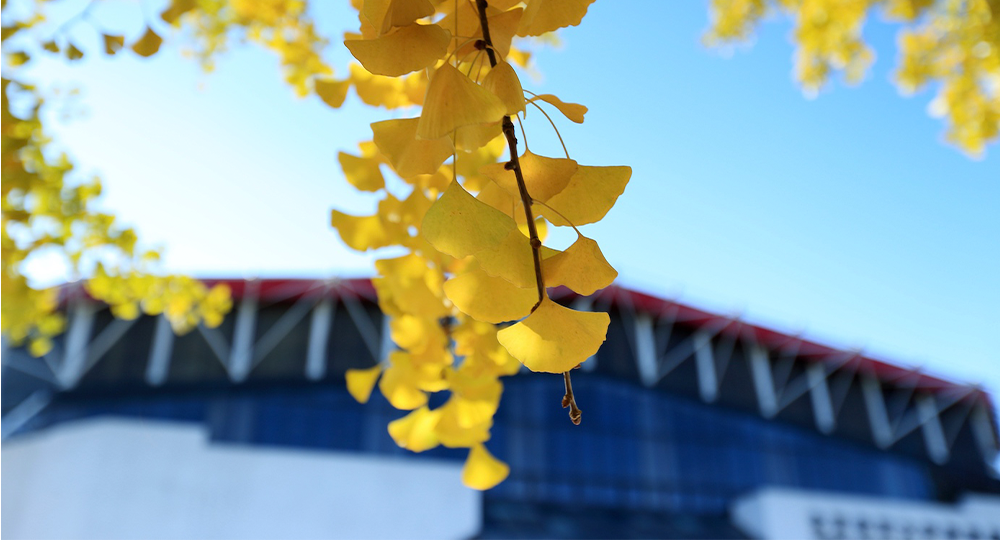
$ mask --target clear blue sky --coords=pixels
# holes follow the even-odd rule
[[[590,106],[586,124],[559,123],[573,158],[590,165],[630,164],[635,172],[628,188],[606,220],[586,229],[620,273],[619,283],[722,313],[740,312],[749,320],[840,347],[864,347],[870,354],[966,382],[982,382],[996,395],[1000,390],[1000,164],[995,144],[986,160],[974,161],[942,142],[943,123],[926,115],[930,92],[903,99],[889,80],[895,61],[895,28],[875,23],[868,31],[879,58],[863,85],[851,89],[837,82],[815,100],[805,99],[792,80],[788,23],[765,24],[756,44],[727,55],[702,47],[700,37],[707,24],[706,2],[632,2],[628,10],[611,0],[595,3],[582,26],[563,31],[564,47],[542,51],[536,58],[543,79],[522,78],[526,88]],[[33,69],[38,80],[82,87],[85,117],[52,125],[59,143],[88,171],[100,173],[106,184],[104,206],[138,228],[143,240],[166,245],[166,268],[206,276],[296,276],[371,275],[373,257],[349,252],[328,225],[331,207],[362,215],[374,210],[374,198],[353,193],[338,170],[336,155],[371,135],[367,124],[397,114],[365,108],[351,95],[344,110],[331,110],[314,97],[298,101],[279,76],[276,58],[255,48],[236,48],[207,76],[169,45],[150,61],[127,54],[107,61],[96,54],[72,66],[46,60]],[[134,39],[141,31],[141,14],[133,3],[97,10],[97,18]],[[352,20],[345,3],[320,2],[316,15],[322,30],[335,37]],[[556,140],[540,117],[528,114],[528,137],[534,152],[558,155]],[[335,40],[328,57],[343,69],[350,56]],[[74,31],[91,52],[98,50],[92,34],[84,26]],[[556,248],[571,241],[568,235],[555,236]],[[34,269],[40,277],[53,274],[40,264]]]

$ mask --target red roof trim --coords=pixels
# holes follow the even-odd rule
[[[872,373],[884,382],[894,382],[909,379],[909,384],[923,389],[946,392],[960,391],[969,394],[963,399],[979,399],[991,403],[988,394],[980,388],[951,382],[910,369],[865,356],[858,352],[838,349],[742,321],[737,318],[718,315],[669,300],[616,286],[611,286],[600,291],[591,297],[596,308],[632,306],[635,310],[657,317],[669,317],[684,325],[719,328],[721,333],[745,339],[749,338],[771,350],[787,350],[804,359],[841,364],[856,362],[858,371]],[[377,301],[374,287],[369,279],[356,278],[352,279],[204,279],[207,285],[226,284],[237,299],[248,295],[255,289],[253,296],[264,302],[290,301],[307,297],[330,297],[339,298],[347,296]],[[578,296],[564,287],[552,291],[553,298],[570,300]],[[66,298],[84,294],[81,287],[74,287],[67,290]]]

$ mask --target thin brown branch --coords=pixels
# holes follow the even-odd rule
[[[541,243],[537,231],[532,210],[532,200],[526,187],[518,156],[515,128],[510,116],[504,116],[502,123],[502,130],[508,143],[510,160],[506,167],[514,172],[520,196],[525,213],[533,259],[538,297],[538,302],[531,308],[533,313],[547,296],[541,267],[541,257],[540,253]],[[477,7],[486,51],[492,67],[497,66],[497,60],[489,29],[487,13],[488,0],[476,0]],[[568,371],[563,373],[566,391],[563,400],[563,407],[570,407],[570,419],[576,425],[580,425],[582,412],[577,406],[572,389],[570,374]]]
[[[520,164],[517,149],[517,140],[514,126],[509,116],[504,116],[502,123],[502,130],[508,142],[510,156],[511,160],[506,167],[514,172],[519,192],[524,208],[529,234],[529,240],[532,250],[534,267],[538,297],[538,301],[532,308],[532,313],[546,297],[546,292],[541,267],[541,258],[540,254],[541,242],[538,236],[531,207],[531,198],[527,190]],[[486,11],[488,6],[487,0],[476,0],[486,51],[492,67],[497,66],[497,60],[490,33]]]

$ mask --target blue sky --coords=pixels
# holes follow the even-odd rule
[[[879,57],[862,86],[851,88],[836,81],[816,99],[806,99],[792,80],[788,22],[765,24],[754,45],[726,51],[704,49],[699,39],[707,24],[706,2],[644,2],[644,13],[604,0],[593,5],[582,26],[562,32],[563,47],[541,51],[536,58],[541,79],[522,76],[525,88],[589,106],[584,126],[557,121],[572,156],[587,165],[631,165],[634,172],[628,189],[605,220],[586,229],[620,273],[619,283],[721,313],[741,313],[748,320],[840,347],[863,347],[869,354],[1000,392],[1000,281],[1000,165],[995,144],[986,159],[974,161],[943,142],[944,124],[926,114],[931,92],[904,99],[889,79],[896,60],[896,28],[874,20],[867,33]],[[127,54],[106,61],[95,54],[70,67],[59,61],[39,61],[32,76],[48,85],[81,87],[83,116],[50,124],[59,144],[88,172],[99,173],[106,185],[103,205],[137,228],[145,242],[164,245],[166,269],[206,276],[290,276],[371,275],[373,257],[348,251],[329,227],[329,209],[370,214],[376,200],[351,191],[337,167],[337,152],[371,136],[368,123],[401,114],[363,107],[351,94],[344,109],[332,111],[315,98],[297,99],[280,78],[275,57],[254,47],[234,48],[208,76],[169,44],[150,61]],[[142,15],[132,3],[96,11],[96,18],[133,39],[141,33]],[[528,138],[534,152],[559,156],[558,142],[541,116],[528,114]],[[322,2],[316,14],[321,29],[335,38],[352,19],[344,4]],[[334,39],[328,58],[344,69],[350,54]],[[92,32],[81,26],[73,32],[88,50],[98,50]],[[37,263],[36,275],[50,278],[58,273]],[[552,237],[556,248],[573,240],[565,233]]]

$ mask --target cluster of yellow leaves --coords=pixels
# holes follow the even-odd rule
[[[40,357],[51,349],[53,337],[64,330],[64,316],[58,312],[59,292],[56,288],[37,289],[30,286],[24,267],[35,256],[57,256],[72,274],[79,275],[96,263],[95,275],[86,285],[93,298],[107,302],[118,317],[135,318],[141,310],[150,314],[164,313],[177,331],[186,331],[202,321],[209,325],[217,325],[230,307],[229,291],[224,287],[209,289],[199,282],[183,276],[156,276],[151,273],[158,259],[157,252],[137,248],[137,236],[132,229],[119,226],[112,215],[94,210],[94,202],[101,192],[101,184],[97,178],[85,181],[75,177],[73,164],[67,157],[51,150],[40,119],[43,100],[36,88],[19,81],[16,70],[31,58],[23,52],[18,62],[4,64],[11,70],[2,74],[2,95],[2,231],[0,235],[2,254],[2,332],[15,345],[27,342],[30,353]],[[5,42],[10,36],[43,20],[39,16],[4,27],[4,54],[16,56],[21,51]],[[114,55],[124,42],[113,36],[105,36],[106,53]],[[59,52],[61,46],[52,41],[41,44],[44,51]],[[71,60],[84,54],[70,44],[75,53],[67,53]],[[17,112],[11,109],[12,99],[18,102]]]
[[[947,139],[969,154],[981,157],[987,143],[996,139],[1000,130],[1000,0],[711,0],[711,26],[705,40],[712,45],[751,37],[756,24],[769,13],[783,13],[795,18],[796,26],[792,36],[797,48],[795,56],[795,75],[808,93],[815,93],[825,84],[833,71],[843,71],[848,82],[860,82],[875,55],[864,41],[862,31],[869,13],[878,8],[890,19],[908,25],[900,32],[899,43],[901,58],[895,79],[903,92],[912,93],[935,81],[939,82],[938,94],[932,103],[932,113],[948,118]]]
[[[388,425],[389,433],[400,446],[418,452],[441,445],[471,449],[462,476],[467,486],[486,490],[504,479],[509,469],[484,448],[503,389],[499,377],[516,373],[522,364],[535,372],[567,373],[596,352],[605,339],[609,315],[575,311],[548,299],[546,288],[564,286],[585,296],[611,284],[617,275],[593,240],[581,235],[565,252],[532,243],[532,232],[552,226],[578,226],[600,221],[623,191],[631,175],[630,168],[584,166],[571,159],[540,156],[526,150],[506,163],[497,163],[506,150],[515,148],[502,131],[513,128],[509,117],[524,114],[527,106],[550,105],[574,122],[582,123],[587,108],[546,94],[527,99],[513,63],[523,65],[529,55],[518,48],[518,38],[541,35],[580,22],[592,0],[557,2],[549,0],[493,1],[484,9],[492,45],[485,43],[476,2],[380,0],[355,1],[361,25],[358,32],[345,35],[345,45],[361,65],[352,69],[351,81],[365,103],[388,106],[420,105],[419,115],[372,123],[373,140],[360,143],[358,154],[341,153],[339,158],[346,180],[359,190],[381,195],[376,214],[357,217],[333,210],[332,223],[345,243],[358,251],[400,245],[408,254],[376,262],[378,277],[373,281],[398,349],[381,366],[347,372],[348,390],[361,402],[367,401],[375,385],[394,407],[412,412]],[[395,196],[386,186],[383,171],[390,170],[409,187],[406,196]],[[431,410],[427,394],[444,391],[451,393],[444,405]],[[379,100],[357,82],[367,78],[380,84]],[[516,174],[523,176],[523,194]]]

